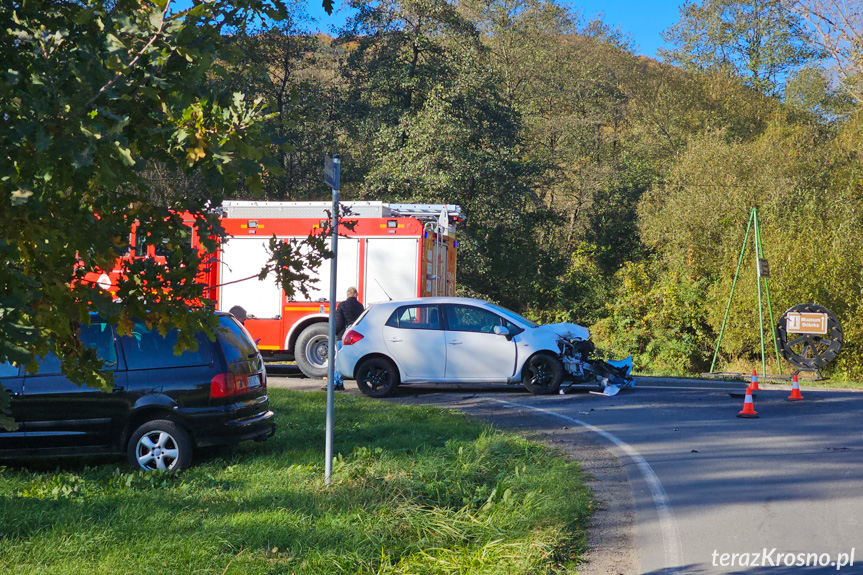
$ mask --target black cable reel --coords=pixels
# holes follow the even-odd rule
[[[777,340],[782,356],[791,364],[801,370],[818,372],[834,360],[843,343],[843,334],[841,324],[836,316],[826,307],[812,303],[806,303],[791,307],[781,316],[776,327]]]

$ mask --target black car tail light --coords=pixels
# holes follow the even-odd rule
[[[237,378],[231,373],[227,372],[218,374],[212,378],[211,383],[210,397],[215,398],[234,397],[237,393]]]

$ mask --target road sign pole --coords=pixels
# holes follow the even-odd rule
[[[325,182],[332,187],[331,238],[331,250],[333,254],[331,264],[328,341],[327,389],[325,455],[325,485],[329,486],[331,482],[333,456],[332,452],[334,432],[334,373],[336,332],[335,331],[335,315],[337,299],[337,267],[339,216],[340,198],[339,194],[340,174],[340,158],[335,153],[332,159],[325,158]]]

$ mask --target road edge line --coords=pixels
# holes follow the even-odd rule
[[[576,424],[603,437],[621,449],[637,466],[652,496],[659,520],[660,530],[662,535],[666,568],[673,570],[683,565],[683,556],[676,521],[665,491],[658,477],[650,465],[636,449],[614,435],[591,424],[547,409],[496,399],[490,399],[495,402],[517,407],[541,412]]]

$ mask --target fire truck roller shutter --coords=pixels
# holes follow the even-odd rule
[[[219,309],[226,311],[238,305],[244,308],[248,315],[263,319],[276,318],[281,317],[281,290],[272,275],[262,282],[255,278],[235,283],[229,283],[257,275],[267,263],[268,257],[266,247],[269,239],[235,237],[228,240],[223,247],[221,283],[226,284],[222,286]]]
[[[347,288],[358,284],[359,263],[359,239],[339,237],[338,242],[337,295],[339,301],[344,298]],[[307,298],[300,293],[295,294],[294,301],[312,301],[329,300],[330,292],[331,260],[323,260],[322,264],[315,273],[310,273],[310,277],[319,279],[318,283],[312,284]],[[332,244],[328,241],[328,247]]]
[[[437,266],[437,289],[435,295],[440,296],[444,296],[451,295],[447,293],[447,280],[449,275],[447,267],[448,255],[448,248],[446,243],[442,243],[439,252]]]
[[[416,298],[418,294],[418,272],[419,238],[370,238],[367,243],[366,258],[366,276],[365,283],[366,305],[385,301]]]

